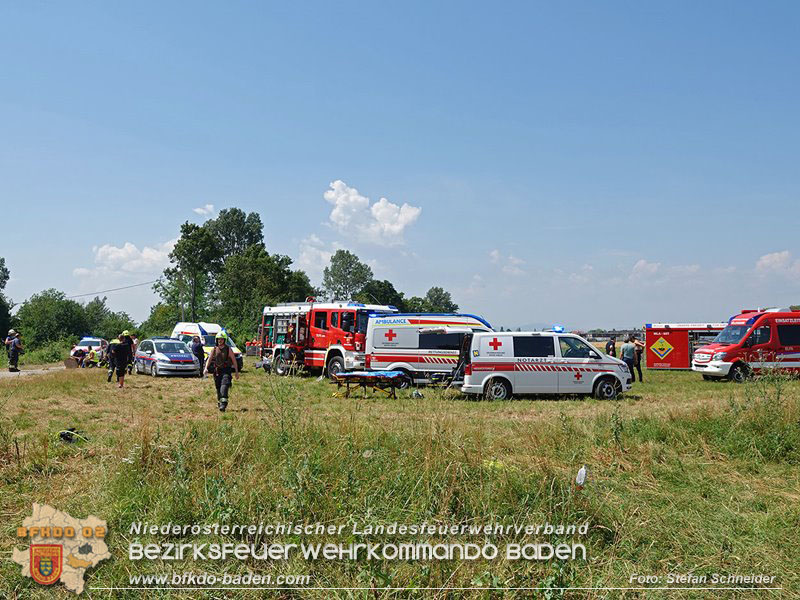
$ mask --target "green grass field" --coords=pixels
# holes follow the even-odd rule
[[[15,532],[35,502],[50,504],[81,519],[90,513],[108,521],[112,558],[86,574],[88,597],[164,598],[339,597],[367,598],[402,597],[759,598],[800,597],[800,382],[769,376],[741,385],[705,382],[695,373],[646,371],[646,382],[616,402],[574,398],[525,399],[496,404],[469,400],[453,392],[424,388],[424,398],[331,397],[336,387],[314,378],[278,378],[249,368],[235,385],[227,414],[217,412],[210,380],[129,377],[127,389],[119,391],[98,370],[64,371],[39,376],[0,380],[0,492],[2,507],[0,587],[5,598],[72,598],[63,588],[46,589],[19,575],[19,567],[9,560]],[[498,546],[510,542],[581,542],[587,546],[587,561],[306,561],[297,557],[286,562],[230,561],[133,563],[126,557],[133,520],[160,524],[293,522],[343,524],[419,523],[590,524],[587,536],[492,538]],[[366,588],[361,590],[207,591],[92,591],[97,587],[128,586],[129,575],[174,571],[311,574],[311,587]],[[631,574],[769,574],[785,591],[708,591],[663,592],[634,590],[388,591],[379,588],[436,588],[627,587]],[[58,440],[59,430],[75,427],[88,439],[73,445]],[[334,538],[284,536],[275,541],[362,541],[346,535]],[[583,463],[590,470],[586,488],[577,490],[573,479]],[[484,537],[455,536],[444,541],[484,543]],[[222,541],[260,543],[271,540],[231,537]],[[143,542],[165,542],[160,536],[145,536]]]

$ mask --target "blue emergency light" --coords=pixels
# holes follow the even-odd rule
[[[564,326],[560,325],[554,325],[552,328],[553,331],[557,333],[563,333],[565,330]]]

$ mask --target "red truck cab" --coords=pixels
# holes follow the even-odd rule
[[[727,326],[714,338],[713,342],[696,350],[692,359],[692,370],[703,374],[704,379],[716,379],[727,378],[740,383],[750,374],[756,374],[767,369],[777,369],[800,374],[800,311],[788,309],[774,309],[758,310],[744,310],[730,319]]]

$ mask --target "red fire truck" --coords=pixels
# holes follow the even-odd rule
[[[399,312],[396,307],[389,305],[375,305],[352,302],[318,302],[313,298],[309,298],[304,302],[282,304],[264,307],[260,332],[262,367],[270,368],[280,375],[287,375],[293,366],[304,366],[309,369],[320,370],[330,375],[346,370],[360,369],[364,367],[365,353],[365,338],[369,316],[393,314]]]
[[[703,379],[719,379],[726,377],[733,381],[741,383],[751,374],[757,374],[766,369],[775,369],[796,374],[800,372],[800,311],[790,308],[773,309],[744,309],[740,314],[731,317],[725,329],[709,344],[699,349],[694,354],[692,369],[703,374]]]
[[[654,323],[645,325],[646,364],[649,369],[692,369],[692,357],[695,350],[710,343],[718,333],[726,327],[727,323]]]

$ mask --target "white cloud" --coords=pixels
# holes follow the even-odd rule
[[[516,276],[524,274],[525,270],[522,268],[526,261],[510,254],[505,258],[499,250],[495,249],[489,252],[489,257],[492,264],[502,264],[501,270],[504,274]]]
[[[333,205],[329,218],[330,225],[343,234],[355,237],[355,241],[372,243],[387,246],[402,245],[404,231],[418,219],[422,209],[405,203],[400,207],[383,197],[371,205],[369,198],[360,194],[357,189],[349,186],[340,179],[330,183],[330,189],[324,193],[324,199]]]
[[[569,274],[568,279],[571,283],[583,285],[591,281],[594,268],[591,264],[584,264],[578,272],[574,272]]]
[[[517,264],[508,263],[502,267],[502,272],[507,274],[516,276],[524,274],[524,270],[520,268]]]
[[[324,242],[317,236],[312,234],[300,241],[300,250],[297,262],[298,267],[306,272],[312,280],[316,281],[320,280],[324,269],[329,263],[334,251],[326,248]]]
[[[84,267],[78,267],[73,270],[73,275],[81,278],[124,274],[135,275],[159,275],[169,263],[169,254],[177,241],[177,238],[154,246],[145,246],[140,249],[131,242],[126,242],[121,247],[108,244],[93,247],[95,267],[91,269]]]
[[[757,273],[762,274],[774,273],[792,276],[800,275],[800,259],[793,259],[791,252],[785,249],[784,251],[769,253],[762,256],[757,260],[755,269]]]
[[[212,214],[215,212],[215,208],[213,204],[206,204],[202,207],[197,207],[192,210],[197,214],[203,216],[207,216]]]
[[[649,262],[644,259],[640,259],[633,266],[630,276],[633,278],[642,278],[654,275],[658,272],[662,264],[658,262]]]
[[[694,264],[690,265],[679,265],[673,266],[669,268],[669,274],[673,276],[687,276],[695,274],[700,271],[700,265]]]

